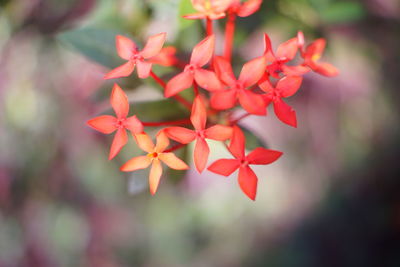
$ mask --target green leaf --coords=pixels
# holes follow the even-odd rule
[[[360,19],[365,16],[365,11],[361,4],[356,2],[336,2],[321,11],[321,19],[328,23],[346,23],[351,21],[355,21]]]
[[[189,20],[182,17],[184,15],[190,14],[196,12],[193,7],[190,0],[181,0],[179,7],[179,24],[181,29],[184,29],[188,27],[193,24],[196,20]]]
[[[82,54],[88,58],[94,61],[110,68],[114,68],[117,66],[121,65],[122,61],[118,56],[115,47],[115,39],[116,35],[121,34],[127,36],[127,35],[119,31],[111,29],[89,28],[84,28],[80,29],[77,29],[65,32],[58,35],[57,39],[62,43]]]
[[[163,100],[147,102],[139,102],[131,103],[130,108],[133,114],[134,114],[141,120],[148,122],[158,122],[166,120],[172,120],[181,119],[189,117],[188,109],[186,109],[179,103],[175,100],[171,99],[163,99]]]

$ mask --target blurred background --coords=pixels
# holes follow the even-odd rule
[[[235,174],[228,178],[205,172],[201,175],[190,170],[186,175],[171,173],[163,177],[157,194],[152,197],[147,189],[147,170],[139,173],[121,173],[118,168],[130,158],[139,154],[131,140],[114,161],[106,160],[112,137],[100,134],[86,126],[86,121],[109,108],[108,99],[114,81],[103,81],[102,76],[111,68],[123,62],[115,56],[114,37],[118,32],[132,37],[141,44],[149,35],[163,31],[168,33],[168,44],[178,47],[180,58],[187,58],[193,45],[203,38],[203,25],[198,21],[185,21],[179,17],[191,10],[189,0],[0,0],[0,267],[29,266],[108,266],[230,266],[308,267],[333,266],[400,266],[400,115],[400,1],[393,0],[265,0],[260,11],[247,19],[238,19],[234,62],[239,64],[263,53],[263,32],[269,33],[275,46],[296,35],[297,30],[303,30],[308,41],[321,37],[326,38],[329,44],[324,58],[339,68],[342,75],[329,79],[312,73],[307,75],[301,91],[288,102],[297,110],[299,128],[295,129],[280,123],[270,110],[266,118],[252,116],[243,121],[243,125],[254,133],[267,146],[285,153],[277,163],[255,169],[259,178],[257,201],[252,202],[240,191]],[[117,81],[137,103],[134,110],[150,121],[160,116],[177,116],[160,100],[160,89],[150,81],[140,81],[134,76]],[[213,143],[211,161],[228,155],[224,148]],[[224,21],[215,24],[221,49]],[[167,77],[175,70],[158,66],[154,71]]]

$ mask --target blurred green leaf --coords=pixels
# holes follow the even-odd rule
[[[338,2],[330,4],[330,6],[320,11],[320,15],[322,20],[328,23],[344,23],[361,19],[365,15],[365,11],[361,4],[356,2]]]
[[[179,10],[179,24],[181,29],[187,28],[188,27],[193,24],[196,20],[189,20],[182,17],[184,15],[190,14],[196,12],[193,7],[190,0],[182,0],[180,1]]]
[[[170,99],[165,99],[161,100],[148,102],[139,102],[131,103],[130,109],[140,120],[152,122],[159,122],[163,120],[172,120],[186,118],[189,116],[188,110],[186,109],[180,104],[176,100]]]

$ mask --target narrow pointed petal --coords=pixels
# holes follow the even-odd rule
[[[147,168],[151,163],[151,158],[147,156],[138,156],[140,157],[135,157],[131,159],[122,166],[121,166],[120,170],[125,172],[129,172]]]
[[[301,52],[302,55],[302,57],[305,51],[304,50],[305,40],[304,35],[302,31],[299,31],[297,35],[297,40],[298,46]]]
[[[143,79],[147,78],[150,74],[150,73],[152,67],[152,63],[139,60],[138,60],[136,64],[137,64],[137,68],[138,76],[139,78]]]
[[[188,71],[179,74],[174,77],[167,83],[164,94],[166,98],[173,96],[182,91],[192,86],[194,77],[194,75]]]
[[[94,129],[100,132],[105,134],[109,134],[113,132],[117,129],[116,124],[117,120],[115,117],[108,115],[104,115],[92,119],[87,122],[88,125]]]
[[[275,89],[271,83],[269,79],[264,80],[261,84],[260,82],[259,86],[263,91],[269,93],[267,92],[272,92],[274,89],[275,91]]]
[[[169,167],[176,170],[185,170],[189,168],[189,166],[183,161],[177,157],[176,156],[174,153],[162,153],[160,154],[159,155],[159,159],[162,161]]]
[[[159,159],[155,158],[152,163],[152,166],[150,171],[149,180],[150,193],[153,195],[156,193],[160,180],[162,173],[162,167],[160,162]]]
[[[217,91],[212,94],[210,102],[212,107],[213,108],[217,110],[224,110],[232,108],[235,106],[237,98],[236,91],[232,90],[219,90],[221,91]]]
[[[191,20],[202,19],[203,19],[207,17],[204,13],[194,13],[192,14],[188,14],[183,16],[183,18]]]
[[[134,136],[136,141],[138,145],[142,150],[146,152],[151,153],[153,152],[155,147],[154,144],[149,136],[145,133],[141,133],[139,134],[135,134]]]
[[[266,57],[265,56],[261,56],[250,61],[245,64],[244,65],[241,71],[239,79],[243,84],[245,88],[252,86],[258,82],[262,77],[265,71],[267,63]]]
[[[279,151],[271,150],[260,147],[255,149],[250,153],[248,154],[246,158],[249,163],[249,164],[264,165],[273,163],[281,157],[283,153]]]
[[[114,86],[111,95],[110,101],[113,108],[117,116],[117,118],[124,118],[128,115],[129,109],[129,104],[128,99],[126,95],[122,89],[120,88],[118,84],[114,84]]]
[[[194,76],[195,80],[198,85],[206,90],[211,91],[216,91],[221,89],[222,87],[221,83],[214,72],[208,70],[202,69],[197,69]]]
[[[329,77],[334,77],[338,75],[339,75],[339,70],[335,67],[329,63],[325,63],[325,62],[323,63],[319,63],[316,68],[315,71],[320,74]]]
[[[117,78],[126,77],[130,75],[134,70],[135,64],[133,61],[128,61],[128,62],[114,69],[107,73],[104,77],[104,79],[113,79]]]
[[[306,66],[300,65],[296,66],[292,66],[282,65],[282,69],[283,73],[287,76],[301,76],[309,72],[310,72],[310,68]]]
[[[277,117],[283,122],[293,127],[297,128],[297,121],[296,114],[295,110],[280,99],[276,101],[274,101],[274,110]]]
[[[284,97],[289,97],[293,95],[297,92],[300,87],[302,83],[303,79],[301,76],[287,76],[278,81],[276,88],[279,90],[283,98]]]
[[[249,166],[245,166],[247,167],[240,167],[239,171],[238,180],[240,187],[245,194],[252,200],[254,201],[256,197],[258,180],[257,176]]]
[[[113,159],[120,151],[126,144],[128,140],[128,137],[125,129],[124,128],[120,128],[116,133],[113,140],[110,151],[109,156],[109,160]]]
[[[196,130],[201,130],[205,129],[206,124],[207,120],[207,112],[202,100],[200,96],[197,96],[194,101],[192,106],[192,110],[190,119],[193,125]]]
[[[167,127],[169,128],[165,128],[164,131],[168,137],[178,142],[183,144],[187,144],[193,141],[196,137],[196,135],[194,131],[186,128],[180,127]]]
[[[226,58],[220,56],[216,56],[214,59],[214,68],[218,77],[222,80],[221,81],[228,85],[233,85],[236,83],[236,79],[233,72],[231,64]]]
[[[140,53],[143,57],[143,58],[147,59],[156,56],[161,50],[163,45],[164,45],[166,38],[166,33],[159,33],[148,38],[146,45]]]
[[[233,132],[231,142],[228,148],[232,155],[236,158],[240,159],[244,158],[245,148],[245,137],[242,131],[238,126],[234,126],[233,128]]]
[[[248,90],[243,90],[239,92],[239,101],[242,107],[248,112],[255,115],[266,115],[266,108],[265,103],[261,95],[256,94]]]
[[[208,170],[214,173],[219,174],[224,176],[228,176],[230,175],[236,170],[240,167],[240,161],[236,159],[220,159],[211,164],[208,168]]]
[[[272,44],[269,36],[265,32],[264,37],[264,42],[265,50],[264,55],[266,56],[267,62],[273,63],[276,59],[275,55],[273,51]]]
[[[306,50],[305,55],[306,58],[310,58],[313,61],[317,61],[321,58],[326,46],[326,40],[322,38],[316,40],[308,46]]]
[[[232,136],[232,127],[225,126],[221,125],[215,125],[205,130],[205,134],[206,138],[219,141],[224,141],[231,138]]]
[[[124,126],[134,134],[139,134],[143,132],[143,125],[139,119],[135,116],[130,116],[132,117],[128,117],[124,123]]]
[[[278,48],[276,53],[276,57],[280,59],[283,58],[290,60],[291,60],[295,57],[298,50],[298,42],[297,38],[293,38],[281,44]]]
[[[240,17],[246,17],[251,15],[258,11],[262,3],[262,0],[248,0],[247,2],[243,3],[237,14]]]
[[[205,139],[201,138],[197,138],[197,139],[194,151],[194,161],[196,168],[200,174],[203,171],[207,163],[210,150],[209,151],[209,147]]]
[[[197,67],[201,67],[203,66],[209,62],[214,52],[215,41],[215,37],[216,36],[212,35],[206,38],[194,47],[193,51],[191,56],[190,63],[199,66]]]
[[[160,153],[164,151],[169,145],[169,140],[166,134],[162,131],[161,131],[157,134],[156,139],[157,143],[155,148],[156,152]]]
[[[126,60],[129,60],[134,54],[136,50],[136,44],[130,39],[124,36],[118,35],[116,37],[116,47],[118,55],[122,58]]]

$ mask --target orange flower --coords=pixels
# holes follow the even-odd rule
[[[224,17],[226,16],[225,12],[231,4],[233,0],[191,0],[193,6],[198,12],[199,13],[190,14],[183,16],[184,18],[189,19],[200,19],[207,18],[213,20],[219,19]]]

